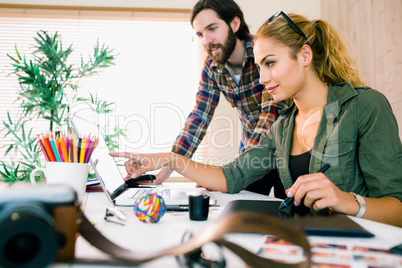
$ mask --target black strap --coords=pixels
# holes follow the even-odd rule
[[[74,259],[75,263],[107,264],[122,265],[136,265],[162,257],[167,256],[180,256],[198,249],[208,242],[214,242],[229,249],[240,257],[244,262],[253,267],[279,267],[306,268],[311,266],[311,249],[305,233],[288,224],[279,218],[274,217],[269,215],[255,212],[245,212],[243,211],[230,214],[209,225],[199,233],[193,236],[186,242],[159,251],[138,253],[128,250],[117,245],[110,241],[97,230],[82,213],[78,227],[79,233],[91,244],[111,257],[110,260],[104,261],[85,259]],[[266,234],[274,235],[303,248],[306,259],[299,263],[283,263],[263,258],[251,252],[236,244],[230,242],[224,239],[224,235],[232,233],[243,233]]]

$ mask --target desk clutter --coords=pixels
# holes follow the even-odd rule
[[[42,133],[37,135],[37,139],[46,161],[55,162],[63,162],[84,163],[88,163],[91,155],[95,149],[98,143],[98,138],[89,134],[85,136],[78,137],[74,134],[69,132],[65,135],[60,131],[56,131],[53,136],[53,133],[49,131],[48,133]]]
[[[101,192],[103,191],[100,185],[100,181],[96,178],[88,178],[86,185],[86,192]]]
[[[185,242],[162,249],[156,249],[150,252],[137,252],[121,247],[102,235],[99,231],[88,219],[78,205],[73,189],[64,185],[33,185],[29,187],[11,188],[2,191],[0,195],[0,208],[2,208],[2,222],[0,229],[0,267],[47,267],[55,261],[59,262],[76,263],[112,265],[137,265],[163,257],[170,256],[176,256],[185,259],[195,252],[201,252],[201,247],[205,244],[211,242],[237,253],[244,262],[253,267],[274,267],[278,262],[260,258],[256,255],[247,251],[239,245],[226,241],[224,237],[226,234],[243,232],[248,233],[274,234],[298,245],[304,250],[306,258],[298,263],[287,266],[296,268],[309,267],[311,259],[311,249],[304,234],[268,215],[247,212],[235,213],[207,226],[199,233],[191,237]],[[100,262],[96,259],[75,259],[75,239],[78,233],[92,245],[112,258]],[[38,247],[34,251],[24,243],[17,243],[20,241],[38,241]],[[16,259],[14,251],[9,250],[9,245],[15,245],[15,249],[18,254]],[[16,214],[21,215],[20,217],[11,217]],[[31,213],[32,210],[40,213]]]
[[[125,267],[139,265],[154,261],[163,265],[151,267],[172,267],[163,264],[169,261],[168,257],[174,257],[180,266],[173,267],[186,267],[200,266],[208,261],[212,267],[225,267],[225,259],[227,263],[226,267],[234,267],[230,263],[230,253],[237,255],[248,267],[291,267],[295,268],[316,267],[335,267],[339,268],[354,267],[402,267],[402,255],[390,254],[389,247],[391,243],[384,238],[395,237],[393,245],[402,234],[400,228],[389,226],[378,234],[379,238],[352,238],[309,236],[280,219],[271,215],[249,211],[234,211],[206,224],[200,231],[185,237],[189,232],[185,227],[192,230],[190,223],[183,225],[167,221],[161,225],[153,225],[159,230],[155,233],[160,241],[160,228],[167,228],[186,238],[179,245],[176,241],[147,249],[139,238],[140,247],[131,249],[121,247],[101,234],[109,229],[106,224],[97,225],[87,219],[85,214],[98,213],[96,208],[103,209],[106,202],[97,202],[104,199],[92,199],[90,203],[98,205],[84,212],[77,204],[72,189],[61,185],[20,185],[20,187],[10,187],[0,191],[0,210],[3,222],[0,226],[0,267],[50,267],[55,260],[62,265],[57,267],[78,267],[97,264],[104,267],[116,265]],[[75,244],[78,232],[88,242],[104,254],[105,258],[97,258],[88,253],[81,243]],[[137,234],[130,236],[130,232],[150,230],[148,225],[143,229],[130,220],[125,230],[120,226],[116,227],[116,231],[126,233],[129,240]],[[41,241],[35,251],[30,251],[26,243],[15,243],[26,237],[29,242],[32,236]],[[115,215],[120,219],[127,219],[118,209],[108,204],[107,210],[109,215]],[[58,243],[58,239],[41,240],[41,238],[54,233],[56,238],[64,235],[68,243]],[[225,248],[225,255],[209,255],[211,243],[215,246],[211,250],[222,252]],[[232,195],[216,193],[224,198],[237,198]],[[146,233],[148,239],[153,243],[154,236],[150,233]],[[257,245],[251,253],[248,242]],[[16,251],[8,250],[10,244],[16,245]],[[378,230],[380,226],[376,223],[370,227]],[[245,234],[251,234],[251,240],[245,240]],[[32,214],[33,207],[42,213]],[[21,217],[10,217],[18,212]],[[70,214],[65,213],[67,203]],[[121,241],[122,237],[112,237]],[[92,198],[102,196],[94,194]],[[241,194],[242,199],[248,194]],[[383,237],[381,233],[389,233]],[[69,225],[67,229],[60,228]],[[254,236],[260,233],[264,236]]]

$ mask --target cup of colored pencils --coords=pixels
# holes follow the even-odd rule
[[[89,135],[77,138],[77,137],[69,132],[64,136],[62,132],[58,131],[54,135],[51,132],[38,134],[37,136],[38,142],[47,162],[45,167],[37,167],[30,173],[30,179],[32,184],[36,184],[36,180],[50,184],[61,184],[71,186],[77,194],[78,201],[81,203],[84,197],[89,169],[88,163],[90,158],[98,143],[98,138]],[[44,176],[38,178],[37,173],[42,172]]]
[[[83,163],[88,163],[92,153],[95,149],[98,143],[98,138],[94,136],[88,135],[80,137],[76,137],[76,135],[69,132],[65,135],[61,132],[57,131],[54,136],[52,132],[38,134],[37,136],[38,142],[47,162],[60,162]]]

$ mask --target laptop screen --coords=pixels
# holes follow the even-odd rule
[[[90,134],[98,137],[99,139],[98,144],[96,148],[92,153],[90,161],[93,168],[97,176],[100,181],[110,194],[114,192],[114,190],[124,183],[124,180],[122,175],[113,158],[109,154],[109,150],[107,146],[104,138],[102,134],[97,125],[79,116],[74,114],[70,114],[70,121],[74,129],[79,137]]]
[[[124,179],[119,169],[114,160],[114,158],[109,155],[109,151],[104,138],[97,125],[75,114],[70,114],[70,121],[78,136],[89,135],[95,135],[99,138],[98,145],[91,155],[90,162],[99,180],[102,187],[110,202],[119,206],[133,206],[134,200],[128,197],[118,198],[123,196],[118,190],[124,183]],[[169,187],[169,196],[164,198],[166,205],[177,209],[177,206],[188,206],[188,195],[193,195],[208,194],[204,188],[174,188],[170,189]],[[216,205],[217,201],[214,197],[209,198],[210,205]],[[165,185],[161,189],[168,189]]]

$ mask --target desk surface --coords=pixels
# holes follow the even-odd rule
[[[269,200],[274,198],[245,191],[235,194],[225,194],[218,192],[211,192],[211,196],[218,200],[218,206],[210,207],[208,221],[191,221],[187,212],[167,212],[157,224],[147,224],[140,221],[135,217],[132,207],[120,207],[129,216],[125,226],[103,220],[108,202],[103,192],[97,192],[87,193],[82,204],[82,208],[86,216],[104,236],[120,246],[138,252],[143,252],[162,249],[179,244],[185,231],[197,233],[210,223],[215,221],[228,202],[238,199]],[[336,244],[342,243],[360,247],[370,247],[386,250],[395,245],[402,243],[402,228],[395,227],[362,219],[351,217],[355,221],[371,232],[375,234],[375,238],[348,238],[308,237],[309,241]],[[260,235],[238,234],[230,234],[226,239],[239,244],[253,252],[257,252],[261,247],[264,241],[264,236]],[[81,237],[78,237],[76,245],[76,257],[83,258],[107,259],[107,256],[95,248]],[[179,267],[174,257],[165,257],[145,264],[141,267]],[[226,249],[224,253],[226,257],[227,267],[244,267],[243,261]],[[194,183],[168,183],[169,187],[195,187]],[[56,264],[52,267],[92,267],[92,265],[78,265]],[[402,256],[390,255],[395,258],[402,267]],[[357,266],[352,262],[352,267],[368,267],[360,262]]]

